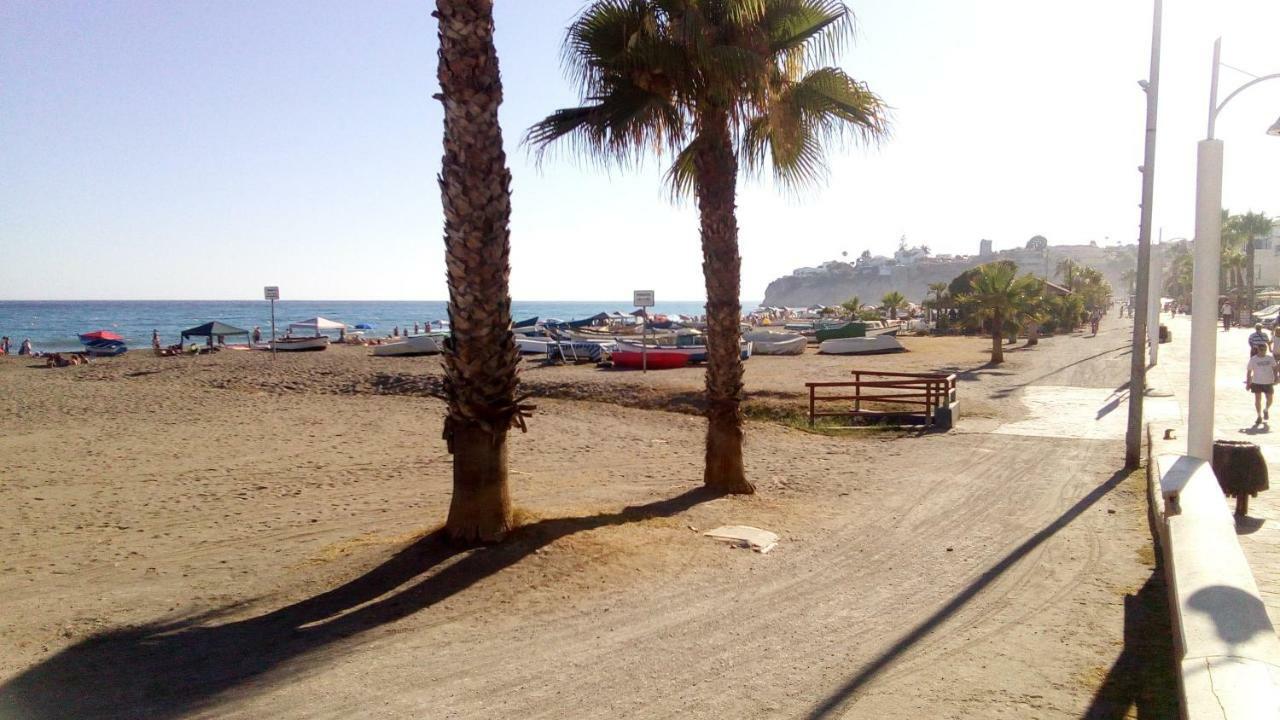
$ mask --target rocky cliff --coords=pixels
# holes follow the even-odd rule
[[[1102,272],[1119,296],[1125,293],[1124,272],[1136,268],[1136,245],[1101,248],[1091,245],[1050,247],[1046,250],[1006,250],[986,257],[972,256],[943,259],[928,258],[908,265],[887,264],[878,266],[855,265],[838,261],[828,262],[817,268],[807,268],[777,279],[767,286],[762,304],[768,306],[802,307],[816,304],[835,305],[857,295],[864,304],[876,304],[885,293],[897,290],[912,302],[919,303],[928,296],[928,285],[935,283],[947,283],[966,270],[992,260],[1012,260],[1018,264],[1020,272],[1052,277],[1058,262],[1068,257],[1080,264],[1095,268]]]

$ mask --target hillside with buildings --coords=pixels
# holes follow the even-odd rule
[[[991,240],[982,240],[977,255],[932,255],[927,247],[907,247],[904,241],[892,257],[874,256],[865,251],[854,263],[834,259],[815,267],[801,268],[770,283],[765,291],[763,304],[767,306],[806,306],[816,304],[833,305],[857,295],[866,303],[876,303],[886,293],[896,290],[913,302],[924,301],[931,283],[948,283],[965,270],[993,260],[1013,260],[1021,271],[1052,278],[1058,263],[1067,258],[1100,271],[1120,295],[1125,290],[1124,272],[1136,269],[1136,244],[1101,247],[1095,244],[1051,246],[1043,236],[1034,236],[1021,248],[994,251]]]

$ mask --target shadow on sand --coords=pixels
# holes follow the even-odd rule
[[[1129,476],[1130,471],[1120,470],[1092,490],[1048,525],[1023,542],[989,568],[942,607],[901,637],[878,656],[869,662],[850,679],[817,704],[807,716],[811,720],[818,720],[840,716],[845,705],[856,697],[857,693],[921,640],[936,630],[980,593],[1034,549],[1050,538],[1097,502]]]
[[[1124,644],[1122,652],[1108,671],[1083,718],[1087,720],[1170,719],[1178,717],[1177,688],[1171,626],[1163,570],[1158,566],[1138,592],[1124,596]]]
[[[254,682],[270,672],[293,673],[324,660],[324,647],[423,610],[512,565],[555,540],[592,529],[674,515],[719,496],[700,487],[667,499],[593,516],[545,519],[520,527],[503,545],[466,550],[448,545],[438,531],[418,539],[366,573],[330,591],[256,617],[217,624],[207,624],[236,610],[234,606],[203,615],[115,630],[76,643],[0,685],[0,716],[7,720],[69,718],[174,718],[215,704],[220,693]]]

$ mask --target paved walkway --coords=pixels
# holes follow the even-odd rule
[[[1253,328],[1236,328],[1224,334],[1219,328],[1217,350],[1217,391],[1215,399],[1215,439],[1246,440],[1260,445],[1267,460],[1272,488],[1250,500],[1249,514],[1237,521],[1237,532],[1241,545],[1252,568],[1273,624],[1280,628],[1280,402],[1273,406],[1271,422],[1256,426],[1252,394],[1246,391],[1243,384],[1248,353],[1247,338]],[[1148,371],[1149,385],[1154,393],[1172,392],[1178,403],[1180,419],[1185,424],[1189,378],[1189,342],[1191,326],[1188,316],[1161,315],[1161,321],[1173,331],[1173,342],[1160,346],[1157,366]],[[1156,421],[1171,414],[1167,398],[1147,398],[1156,405],[1147,414],[1147,421]],[[1181,450],[1185,452],[1185,431],[1179,434]]]

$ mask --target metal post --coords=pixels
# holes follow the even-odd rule
[[[1126,468],[1136,468],[1140,464],[1143,417],[1143,398],[1145,390],[1145,353],[1150,285],[1151,228],[1154,184],[1158,94],[1159,83],[1162,0],[1154,0],[1150,71],[1146,91],[1147,105],[1142,188],[1142,198],[1135,307],[1133,314],[1133,328],[1125,460]]]
[[[1147,322],[1147,342],[1149,350],[1148,367],[1156,365],[1158,361],[1159,329],[1159,316],[1161,308],[1162,282],[1162,271],[1163,253],[1160,245],[1162,241],[1162,229],[1159,234],[1160,239],[1158,243],[1151,246],[1149,292],[1151,300],[1148,305]]]
[[[1193,279],[1192,324],[1190,347],[1190,379],[1187,448],[1187,455],[1207,461],[1212,460],[1216,363],[1216,343],[1218,320],[1218,275],[1220,262],[1221,218],[1221,193],[1223,162],[1223,142],[1207,138],[1197,144],[1196,228]]]
[[[273,362],[276,358],[276,331],[275,308],[275,299],[271,299],[271,344],[272,356]]]
[[[647,317],[647,308],[643,309],[642,320],[642,373],[647,373]]]

